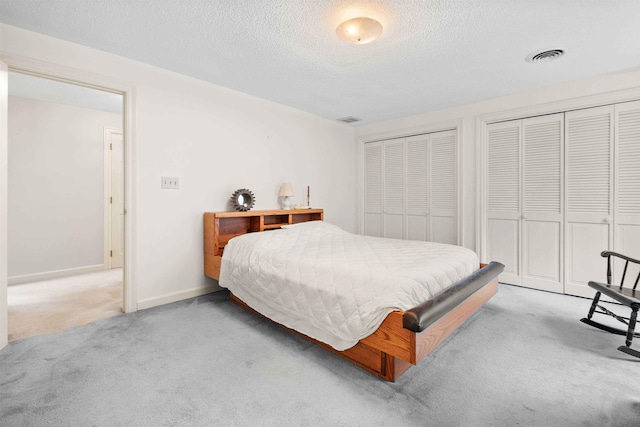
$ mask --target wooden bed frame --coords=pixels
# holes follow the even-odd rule
[[[353,347],[344,351],[339,351],[324,343],[318,341],[296,331],[290,330],[314,343],[335,353],[387,381],[394,381],[410,368],[424,358],[432,351],[497,292],[498,286],[498,276],[505,267],[501,264],[494,261],[487,265],[481,264],[480,269],[417,307],[405,312],[391,312],[378,329],[371,335],[360,341]],[[204,213],[204,269],[206,276],[219,280],[221,260],[225,245],[233,237],[252,232],[260,232],[281,227],[282,225],[323,219],[323,209],[303,210]],[[230,299],[238,305],[253,312],[257,312],[231,293]]]

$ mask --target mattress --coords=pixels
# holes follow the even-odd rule
[[[458,246],[436,243],[380,238],[352,234],[323,221],[311,221],[260,233],[249,233],[231,239],[225,248],[222,260],[219,284],[229,290],[256,311],[283,325],[330,345],[337,350],[346,350],[374,332],[391,311],[405,311],[414,307],[478,269],[479,263],[477,255],[471,250]]]

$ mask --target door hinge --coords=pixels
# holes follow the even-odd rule
[[[110,197],[110,204],[112,204],[112,197]]]
[[[112,143],[110,143],[110,150],[112,150]]]
[[[110,257],[114,256],[113,255],[113,251],[111,249],[110,251]]]

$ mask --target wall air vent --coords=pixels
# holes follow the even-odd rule
[[[550,49],[552,50],[537,51],[530,54],[526,57],[526,62],[535,63],[544,62],[548,62],[559,58],[565,54],[565,51],[561,49]]]
[[[346,123],[351,123],[359,121],[363,120],[362,119],[351,116],[347,116],[349,117],[345,117],[336,119],[338,121],[340,121]]]

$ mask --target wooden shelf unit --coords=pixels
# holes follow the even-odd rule
[[[302,209],[298,210],[272,210],[237,212],[204,212],[204,271],[206,275],[215,279],[219,278],[221,259],[224,249],[230,239],[243,234],[281,228],[283,225],[287,225],[317,220],[323,220],[323,209]]]

